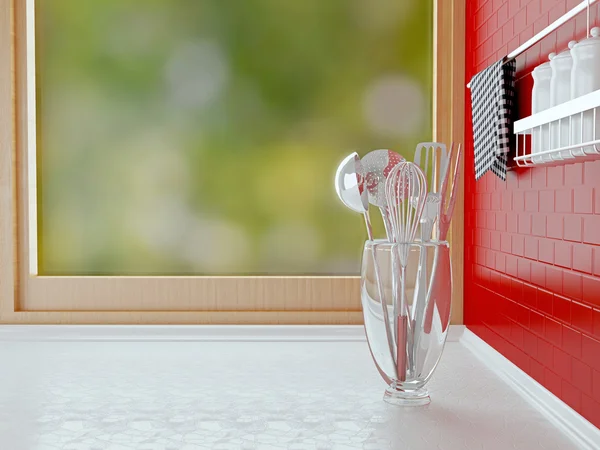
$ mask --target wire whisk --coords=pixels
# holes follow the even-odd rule
[[[407,374],[407,367],[413,367],[412,361],[413,355],[410,351],[412,338],[412,328],[409,309],[406,300],[406,269],[411,245],[414,241],[418,229],[425,204],[427,193],[427,184],[424,173],[418,165],[410,162],[401,162],[392,169],[387,178],[385,189],[389,212],[391,233],[390,240],[395,243],[392,253],[392,263],[395,273],[400,262],[401,270],[400,286],[398,286],[397,277],[393,278],[392,282],[394,325],[394,337],[397,344],[396,369],[400,381],[405,381]]]

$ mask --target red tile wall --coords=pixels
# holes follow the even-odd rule
[[[466,90],[465,251],[465,321],[468,327],[595,425],[600,427],[600,161],[510,171],[506,183],[489,173],[478,181],[474,181],[470,96]],[[466,80],[517,47],[581,0],[467,0]],[[520,118],[530,114],[532,80],[530,74],[532,67],[546,60],[548,53],[565,49],[569,40],[585,36],[586,14],[582,13],[517,59],[517,92]],[[593,24],[600,23],[600,10],[593,6],[591,17]]]

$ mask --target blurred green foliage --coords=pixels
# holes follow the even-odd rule
[[[432,3],[420,0],[36,0],[36,31],[40,274],[358,274],[360,253],[365,234],[361,216],[344,209],[335,196],[332,177],[339,161],[354,149],[362,155],[375,148],[391,148],[411,159],[415,143],[431,139],[432,63]],[[381,80],[392,80],[399,97],[371,94]],[[381,108],[385,122],[399,123],[396,131],[376,126]],[[388,115],[385,102],[394,102]]]

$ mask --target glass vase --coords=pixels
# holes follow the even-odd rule
[[[389,403],[401,405],[424,405],[431,401],[425,386],[432,375],[441,357],[450,323],[452,284],[449,244],[444,242],[391,243],[377,240],[365,242],[362,262],[361,283],[361,295],[366,334],[372,356],[378,370],[388,386],[383,399]],[[408,252],[408,258],[400,258],[402,252]]]

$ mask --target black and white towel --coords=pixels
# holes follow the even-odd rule
[[[515,94],[515,80],[516,64],[514,60],[507,62],[503,59],[475,75],[471,81],[472,122],[473,128],[475,163],[475,176],[477,180],[489,170],[506,181],[507,155],[510,149],[512,140],[512,123]]]

